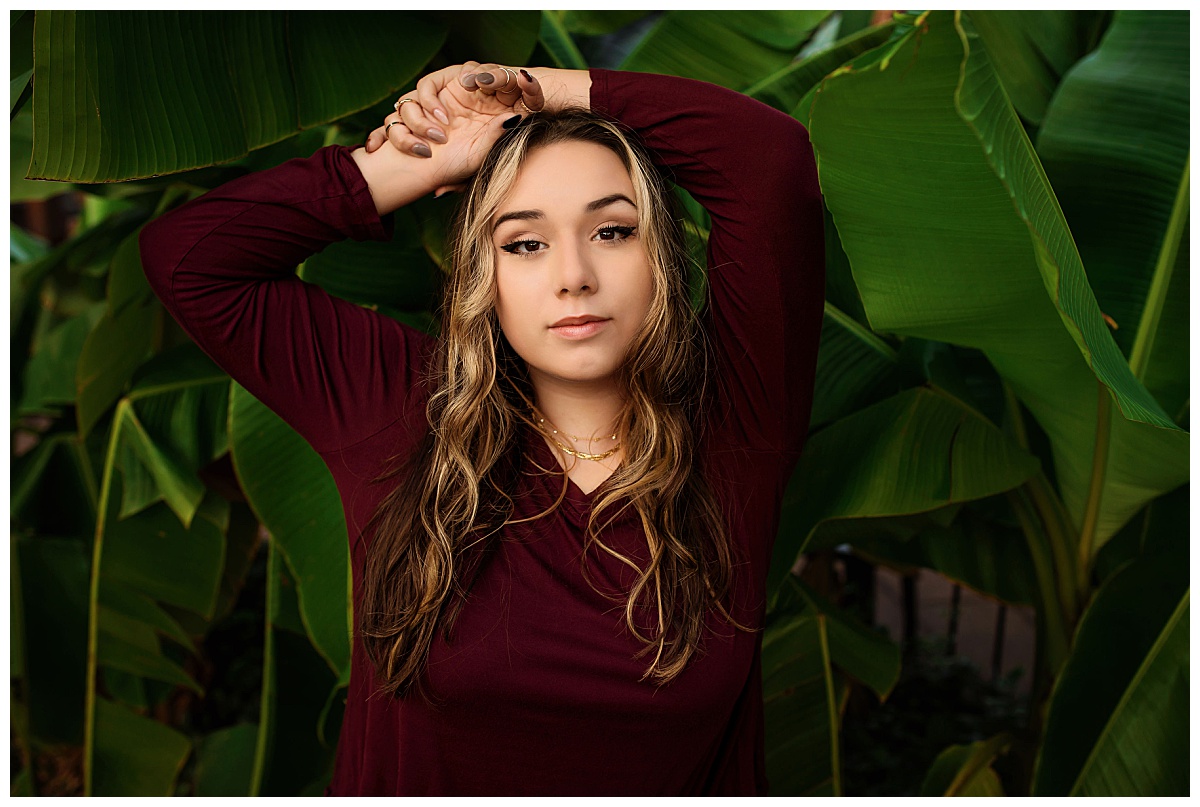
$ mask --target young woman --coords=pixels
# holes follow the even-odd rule
[[[738,93],[693,80],[601,70],[518,69],[470,62],[427,75],[358,151],[336,146],[227,184],[147,225],[140,240],[147,276],[180,325],[233,377],[290,423],[323,457],[339,486],[350,536],[356,623],[350,685],[330,794],[766,794],[760,656],[767,570],[783,489],[800,452],[808,425],[824,294],[822,205],[808,133],[794,120]],[[294,266],[337,239],[389,239],[389,213],[423,195],[462,190],[438,339],[300,282]],[[683,186],[711,214],[706,305],[694,313],[685,241],[670,182]]]

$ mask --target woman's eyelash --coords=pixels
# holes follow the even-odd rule
[[[508,253],[524,257],[543,250],[537,249],[528,249],[528,251],[518,251],[520,247],[524,246],[528,248],[532,245],[539,245],[543,243],[535,239],[517,239],[499,247]],[[599,228],[597,234],[608,232],[614,232],[621,238],[609,239],[601,239],[608,241],[622,241],[632,236],[636,231],[636,226],[612,225]]]
[[[637,230],[636,226],[631,226],[613,225],[600,228],[599,233],[602,233],[608,231],[612,231],[621,235],[622,239],[630,237]]]
[[[518,247],[532,245],[540,244],[541,242],[534,240],[515,240],[501,246],[501,249],[511,254],[522,256],[527,256],[538,250],[532,250],[528,252],[518,252]]]

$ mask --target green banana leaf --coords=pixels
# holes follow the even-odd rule
[[[192,344],[179,350],[161,355],[142,368],[129,393],[118,402],[108,436],[96,522],[88,608],[89,618],[84,750],[84,792],[90,794],[161,794],[180,770],[174,756],[164,756],[165,748],[187,755],[191,742],[176,743],[174,731],[156,723],[163,733],[159,748],[147,745],[155,730],[142,731],[140,744],[127,737],[145,720],[99,694],[95,684],[102,675],[110,693],[133,706],[146,702],[143,680],[201,689],[164,651],[159,635],[168,636],[185,647],[190,645],[183,628],[165,611],[165,605],[190,612],[203,621],[215,617],[225,566],[225,539],[230,523],[230,503],[203,486],[195,472],[225,450],[224,409],[229,380]]]
[[[818,25],[830,15],[829,11],[770,10],[764,11],[740,10],[736,11],[666,11],[655,23],[620,66],[621,70],[666,74],[693,78],[740,90],[787,65],[796,55]]]
[[[898,386],[896,372],[898,353],[889,344],[827,301],[825,306],[809,430],[814,430],[878,400],[881,394]]]
[[[555,15],[560,18],[563,28],[570,33],[591,36],[612,33],[646,16],[652,12],[644,10],[608,11],[586,10],[568,10],[559,12],[543,12]]]
[[[268,546],[267,579],[267,606],[262,699],[248,795],[281,796],[302,795],[307,788],[320,794],[330,777],[334,751],[331,745],[321,743],[323,704],[336,682],[325,660],[314,651],[300,622],[299,605],[296,600],[297,582],[291,575],[274,541]]]
[[[793,62],[744,89],[745,94],[779,110],[790,114],[804,96],[831,72],[864,53],[886,42],[890,36],[894,24],[890,23],[855,31],[823,49],[805,58]]]
[[[904,391],[842,419],[811,436],[786,491],[779,530],[768,575],[768,590],[774,593],[823,521],[916,513],[995,494],[1018,486],[1037,471],[1038,462],[975,410],[935,387],[923,387]]]
[[[435,308],[435,284],[440,278],[423,245],[416,215],[408,208],[395,211],[394,235],[390,242],[344,240],[333,244],[304,262],[298,275],[305,281],[315,283],[336,296],[355,302],[386,305],[406,310],[427,311]]]
[[[239,723],[233,726],[219,729],[201,738],[196,744],[195,795],[201,797],[217,796],[222,797],[247,796],[250,791],[258,732],[255,724]]]
[[[539,43],[552,58],[556,67],[566,69],[586,69],[588,66],[585,58],[579,50],[570,33],[564,26],[556,11],[542,11],[539,33]]]
[[[99,796],[174,796],[174,783],[191,750],[191,742],[186,736],[152,719],[138,715],[104,698],[96,700],[96,735],[98,739],[95,748],[90,793]]]
[[[1049,436],[1061,495],[1077,527],[1083,526],[1092,495],[1091,547],[1098,547],[1145,503],[1187,480],[1187,438],[1133,374],[1108,332],[1049,184],[977,38],[957,13],[930,12],[875,55],[826,79],[813,100],[809,122],[826,202],[833,213],[873,330],[940,340],[981,349]],[[1107,459],[1100,486],[1089,492],[1097,444]]]
[[[923,782],[919,792],[919,796],[945,796],[992,797],[1005,795],[998,776],[991,766],[997,756],[1005,751],[1013,740],[1008,734],[1001,734],[988,740],[975,742],[968,745],[952,745],[940,753]]]
[[[1187,751],[1190,739],[1188,719],[1190,696],[1190,658],[1189,653],[1190,591],[1183,598],[1117,706],[1072,789],[1072,795],[1089,796],[1133,795],[1185,796],[1190,794],[1190,768]]]
[[[13,619],[13,675],[21,681],[21,701],[27,712],[27,731],[32,739],[41,743],[76,745],[82,741],[87,663],[87,595],[88,564],[83,541],[67,538],[12,536],[14,614]]]
[[[868,627],[824,598],[796,577],[789,576],[786,583],[786,597],[791,603],[777,605],[769,620],[781,611],[786,613],[797,607],[810,616],[818,614],[825,618],[825,628],[832,665],[869,688],[882,700],[886,699],[899,680],[901,660],[900,647],[883,633]]]
[[[1111,334],[1138,376],[1174,420],[1189,398],[1189,286],[1188,211],[1190,122],[1188,13],[1184,11],[1118,11],[1097,50],[1068,73],[1051,103],[1037,140],[1037,151],[1065,215],[1101,310],[1118,325]]]
[[[1186,794],[1188,781],[1187,638],[1188,568],[1173,554],[1156,554],[1137,559],[1113,576],[1097,593],[1079,624],[1069,658],[1056,682],[1049,703],[1033,784],[1034,795],[1054,796],[1085,792],[1091,795]],[[1108,775],[1098,767],[1103,764],[1114,766]]]
[[[334,481],[321,457],[289,426],[235,382],[230,393],[229,418],[232,460],[242,487],[253,510],[272,535],[274,549],[283,556],[294,577],[303,629],[337,678],[350,667],[350,640],[349,541],[340,498]]]
[[[35,19],[32,178],[103,182],[155,176],[234,160],[255,149],[370,106],[394,94],[419,73],[445,40],[446,24],[433,15],[414,12],[185,12],[39,11]]]
[[[1019,11],[968,11],[970,18],[979,34],[1006,94],[1019,115],[1033,125],[1041,125],[1048,105],[1065,73],[1084,55],[1089,44],[1081,34],[1085,29],[1084,18],[1104,12],[1038,9]]]
[[[840,720],[831,665],[826,616],[809,612],[781,620],[766,629],[762,643],[762,662],[765,727],[766,766],[771,795],[841,796],[839,749]]]

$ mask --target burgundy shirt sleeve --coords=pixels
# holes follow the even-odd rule
[[[788,466],[799,454],[808,428],[824,301],[824,251],[823,208],[814,156],[805,127],[791,117],[735,91],[699,81],[659,75],[591,69],[591,108],[636,130],[659,164],[669,168],[676,181],[707,209],[713,222],[708,244],[711,327],[732,421],[724,424],[745,447],[780,452]]]
[[[338,449],[368,438],[401,416],[418,382],[429,337],[392,319],[333,296],[294,275],[298,264],[338,240],[389,240],[391,233],[376,211],[366,183],[346,146],[326,146],[312,155],[236,179],[150,222],[139,237],[143,267],[152,287],[179,324],[216,363],[299,432],[318,452]]]

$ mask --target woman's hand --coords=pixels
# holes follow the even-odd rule
[[[510,125],[524,113],[544,109],[545,98],[541,84],[528,70],[468,62],[431,73],[420,80],[415,91],[400,99],[397,112],[386,117],[385,124],[369,134],[365,146],[369,154],[389,142],[404,153],[431,160],[438,187],[435,195],[462,188],[462,183],[478,169],[488,151],[499,138],[506,123]]]

